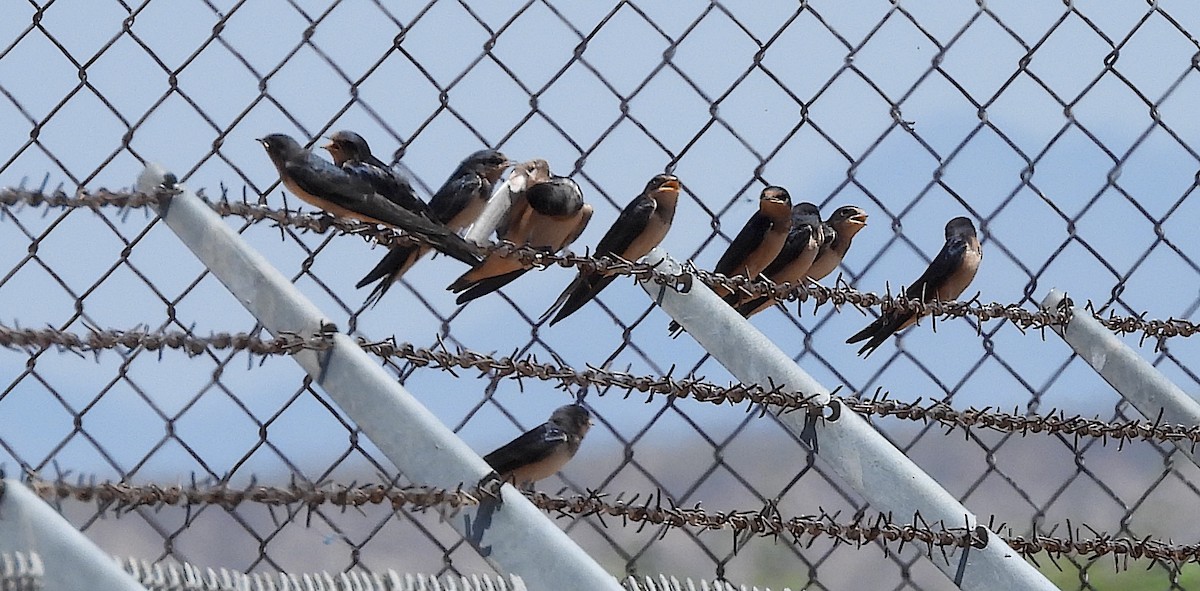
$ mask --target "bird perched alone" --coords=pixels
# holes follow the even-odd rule
[[[729,277],[744,276],[751,279],[756,278],[779,253],[785,242],[791,227],[791,197],[785,188],[769,185],[762,190],[759,200],[759,209],[749,219],[730,244],[717,263],[714,272]],[[683,329],[681,325],[673,321],[669,325],[670,334],[675,338]],[[717,286],[713,291],[722,298],[730,294],[729,290]]]
[[[794,206],[791,213],[792,224],[783,247],[775,258],[762,272],[763,276],[775,284],[803,282],[817,255],[824,240],[819,210],[813,203],[803,202]],[[767,295],[753,298],[745,298],[735,306],[742,316],[747,318],[769,307],[774,300]]]
[[[679,179],[672,175],[660,174],[652,178],[641,193],[627,205],[607,232],[600,240],[593,252],[595,258],[619,259],[634,262],[647,254],[662,241],[671,226],[680,190]],[[544,318],[557,309],[557,313],[550,322],[551,326],[575,312],[598,294],[617,277],[598,273],[590,273],[580,270],[577,276],[542,317]]]
[[[483,458],[500,476],[502,481],[519,486],[527,486],[556,473],[576,454],[584,437],[592,425],[590,414],[583,406],[572,404],[557,408],[546,422],[528,431],[490,453]]]
[[[854,236],[867,225],[868,214],[861,208],[853,205],[838,207],[824,224],[824,230],[827,240],[820,250],[806,274],[808,278],[817,281],[829,275],[839,266],[851,245]]]
[[[462,161],[447,180],[433,196],[428,205],[435,220],[445,225],[452,232],[458,232],[470,225],[482,210],[491,194],[493,185],[511,163],[501,152],[489,149],[475,152]],[[366,300],[370,303],[377,303],[393,284],[427,252],[429,248],[418,246],[394,246],[355,286],[361,288],[379,281]]]
[[[336,166],[307,150],[292,138],[284,134],[272,134],[259,139],[276,168],[285,187],[302,200],[336,216],[352,218],[368,223],[388,225],[422,237],[440,251],[469,264],[479,262],[478,250],[441,224],[401,207],[376,189],[376,178]]]
[[[904,293],[907,299],[925,302],[953,300],[965,290],[975,276],[982,258],[982,250],[973,224],[967,217],[956,217],[948,222],[945,228],[946,242],[925,271]],[[915,323],[919,316],[914,312],[893,309],[885,313],[845,342],[851,344],[870,339],[859,349],[858,354],[867,357],[891,335]]]
[[[584,202],[581,190],[575,182],[566,177],[554,176],[547,181],[533,185],[525,190],[525,200],[528,205],[520,219],[513,222],[507,229],[504,239],[519,246],[526,246],[552,253],[557,252],[572,243],[583,231],[592,215],[592,207]],[[516,258],[493,252],[479,265],[465,273],[449,286],[448,290],[460,294],[455,303],[463,304],[494,291],[516,279],[532,267]]]

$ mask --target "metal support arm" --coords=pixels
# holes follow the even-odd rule
[[[345,334],[333,334],[334,345],[325,351],[301,350],[293,358],[403,474],[416,483],[449,488],[462,484],[473,485],[492,472],[484,461]],[[482,556],[502,572],[518,574],[531,589],[620,590],[618,582],[577,546],[565,533],[512,486],[501,486],[501,502],[485,498],[479,506],[462,506],[445,518]],[[333,324],[278,271],[214,213],[210,207],[189,190],[181,188],[177,194],[159,204],[158,211],[163,220],[223,284],[273,335],[288,332],[306,335],[325,330]],[[139,176],[138,190],[150,192],[162,184],[166,171],[152,164]]]
[[[811,417],[801,412],[782,413],[778,417],[783,425],[811,446],[817,458],[868,501],[874,509],[898,518],[919,514],[926,522],[973,529],[987,540],[982,548],[957,549],[951,556],[952,561],[932,560],[960,589],[978,591],[1001,589],[1056,590],[1055,586],[995,534],[977,523],[977,518],[942,487],[889,442],[860,415],[833,402],[829,418]],[[830,391],[804,372],[795,362],[701,282],[695,280],[687,294],[649,282],[641,283],[649,295],[719,362],[743,383],[770,384],[827,400]],[[670,274],[680,274],[683,268],[664,251],[655,248],[644,260],[657,262],[657,269]]]

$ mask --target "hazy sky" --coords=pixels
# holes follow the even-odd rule
[[[916,278],[941,246],[945,221],[966,214],[980,227],[986,256],[970,294],[1032,308],[1053,286],[1121,313],[1196,319],[1200,242],[1193,228],[1200,122],[1193,114],[1200,92],[1196,62],[1200,6],[1181,0],[1147,4],[1096,0],[1073,5],[1029,1],[914,3],[811,1],[799,13],[791,2],[653,4],[436,2],[383,9],[371,2],[154,0],[129,11],[116,2],[7,3],[0,17],[0,185],[122,188],[131,185],[144,160],[160,162],[209,195],[284,202],[275,171],[254,138],[281,131],[307,142],[336,129],[356,129],[386,159],[398,153],[426,197],[467,153],[490,145],[519,160],[541,157],[578,181],[597,212],[575,249],[593,245],[652,174],[671,169],[686,190],[665,246],[676,257],[710,268],[753,210],[760,187],[776,183],[829,212],[842,203],[862,205],[871,216],[840,271],[859,290],[895,290]],[[100,354],[98,361],[49,350],[28,373],[26,354],[0,350],[0,463],[144,480],[173,479],[189,473],[283,478],[291,466],[316,479],[346,452],[346,427],[312,394],[297,397],[303,374],[286,358],[248,364],[244,357]],[[166,228],[140,212],[23,209],[0,214],[0,322],[28,326],[190,329],[199,334],[250,330],[254,319],[210,276]],[[954,407],[1053,408],[1109,418],[1119,398],[1053,335],[1024,334],[1006,322],[941,321],[935,336],[926,322],[863,361],[843,341],[872,317],[812,306],[764,312],[753,322],[822,383],[868,393],[881,386],[901,400],[951,398]],[[422,263],[380,305],[357,316],[361,335],[432,345],[437,338],[481,352],[556,354],[575,367],[604,363],[646,374],[695,372],[721,384],[731,377],[688,337],[667,338],[667,317],[627,278],[554,329],[530,327],[573,276],[561,267],[532,274],[460,310],[443,287],[465,269],[442,256]],[[492,395],[486,380],[423,369],[406,378],[406,386],[477,449],[487,451],[520,431],[539,422],[568,397],[548,383],[503,381]],[[352,286],[384,253],[356,238],[301,235],[258,224],[243,234],[342,327],[367,293]],[[745,419],[740,411],[684,401],[662,414],[663,402],[587,397],[604,420],[585,445],[618,457],[622,443],[646,431],[636,443],[699,440],[698,478],[714,453],[700,432],[720,442]],[[1177,364],[1197,354],[1195,343],[1175,338],[1165,359],[1148,342],[1138,348],[1190,393],[1199,386],[1193,373]],[[597,486],[620,462],[599,470],[570,466],[565,474],[580,487]],[[778,430],[752,420],[744,437],[778,438]],[[259,446],[258,423],[274,416],[269,437],[275,449]],[[173,418],[177,439],[164,437],[162,414]],[[76,412],[90,438],[73,433]],[[723,500],[690,498],[726,510]]]

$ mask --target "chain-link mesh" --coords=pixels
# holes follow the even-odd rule
[[[146,160],[160,162],[210,197],[296,208],[254,137],[281,131],[308,141],[338,129],[354,129],[405,166],[425,196],[471,151],[490,145],[519,160],[541,157],[579,182],[597,214],[575,248],[594,245],[624,204],[658,171],[676,173],[686,187],[666,249],[709,269],[749,214],[761,185],[777,184],[824,209],[856,203],[872,216],[841,267],[842,281],[860,290],[893,293],[916,277],[940,247],[945,220],[967,214],[979,226],[986,257],[969,294],[1031,310],[1052,286],[1122,317],[1200,321],[1200,242],[1193,231],[1200,123],[1189,110],[1200,98],[1200,11],[1190,3],[898,2],[711,3],[429,2],[146,0],[142,2],[61,0],[0,7],[0,184],[40,192],[127,187]],[[52,341],[0,349],[0,462],[10,471],[144,483],[411,485],[290,360],[227,346],[179,350],[138,341],[83,355]],[[721,512],[775,510],[784,516],[827,515],[848,523],[871,510],[780,425],[741,397],[727,405],[627,388],[625,383],[523,379],[485,367],[447,372],[402,354],[382,363],[474,448],[484,453],[537,423],[571,396],[582,396],[597,421],[574,462],[538,487],[555,494],[659,495],[675,507]],[[384,252],[358,239],[259,218],[230,222],[339,325],[371,344],[390,337],[418,348],[476,351],[659,378],[729,385],[730,375],[687,338],[669,339],[666,315],[625,279],[553,329],[537,322],[574,271],[550,266],[464,308],[443,290],[464,268],[446,256],[422,261],[373,309],[352,285]],[[1196,541],[1195,527],[1177,513],[1200,498],[1197,470],[1168,437],[1035,429],[962,429],[943,421],[881,413],[872,419],[883,433],[970,509],[1009,535]],[[158,219],[138,208],[14,204],[0,206],[0,324],[78,334],[116,329],[168,334],[260,333],[255,322]],[[843,340],[871,319],[852,307],[803,304],[763,312],[752,321],[820,381],[869,402],[885,391],[901,404],[1022,415],[1061,413],[1154,430],[1054,335],[975,315],[920,325],[861,360]],[[62,513],[110,553],[255,571],[376,570],[470,574],[489,567],[433,514],[405,507],[265,504],[113,507],[61,499]],[[777,589],[950,589],[927,547],[780,537],[738,541],[727,532],[628,522],[593,514],[559,521],[610,572],[719,578]],[[1186,557],[1147,553],[1131,564],[1096,553],[1031,556],[1064,589],[1185,588],[1198,577]],[[1199,386],[1191,337],[1143,341],[1137,333],[1124,338],[1187,392]]]

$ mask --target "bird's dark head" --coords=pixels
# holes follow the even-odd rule
[[[361,162],[371,157],[371,150],[365,138],[354,132],[347,130],[341,130],[327,137],[330,142],[322,147],[330,153],[335,165],[341,166],[345,162]]]
[[[487,149],[478,151],[470,155],[462,163],[459,167],[472,169],[492,182],[496,182],[505,170],[514,163],[498,150]]]
[[[969,218],[960,216],[952,219],[948,222],[945,228],[945,235],[947,239],[958,236],[963,237],[969,237],[976,236],[976,229],[973,223]]]
[[[784,204],[791,209],[791,198],[789,193],[785,188],[777,186],[768,186],[761,191],[760,198],[760,206],[768,203],[779,204]]]
[[[781,227],[786,224],[790,226],[791,197],[787,190],[778,186],[768,186],[761,191],[759,203],[759,212],[771,219]]]
[[[303,151],[303,147],[298,142],[288,135],[275,133],[256,139],[264,148],[272,160],[285,160]]]
[[[646,193],[664,190],[678,192],[681,188],[679,179],[673,175],[665,174],[660,174],[653,177],[647,184],[645,189]]]
[[[569,433],[573,433],[583,437],[589,429],[592,424],[590,414],[582,405],[575,404],[558,407],[552,414],[548,422],[560,428]]]
[[[843,206],[836,209],[827,222],[838,233],[844,235],[852,236],[867,225],[868,214],[859,206]]]
[[[809,202],[801,202],[792,207],[791,214],[794,228],[806,224],[816,226],[821,223],[819,210],[817,206]]]
[[[529,206],[542,215],[558,217],[573,215],[583,206],[583,199],[582,192],[578,184],[570,178],[558,176],[553,176],[545,182],[534,184],[526,189],[525,196]]]

